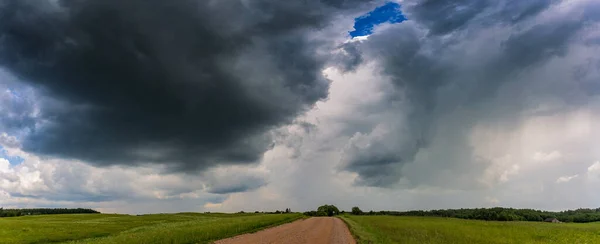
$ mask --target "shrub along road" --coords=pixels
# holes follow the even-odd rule
[[[242,235],[231,238],[218,241],[214,244],[232,244],[263,243],[275,243],[298,244],[310,243],[313,244],[354,244],[355,242],[347,227],[343,221],[337,218],[331,217],[314,217],[308,219],[300,220],[261,231],[255,233]]]

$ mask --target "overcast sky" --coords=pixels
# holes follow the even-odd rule
[[[395,210],[488,207],[496,206],[553,210],[600,206],[600,3],[593,0],[458,0],[446,1],[320,0],[294,1],[262,0],[182,1],[142,0],[65,1],[47,0],[0,0],[0,207],[90,207],[104,212],[141,213],[194,211],[199,212],[271,211],[289,208],[295,211],[311,210],[322,204],[334,204],[345,210],[358,205],[364,210]]]

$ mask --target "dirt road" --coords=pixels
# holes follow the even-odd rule
[[[255,233],[242,235],[231,238],[218,241],[214,244],[261,244],[274,243],[297,244],[356,244],[347,227],[343,221],[337,218],[329,217],[314,217],[305,220],[301,220],[264,230]]]

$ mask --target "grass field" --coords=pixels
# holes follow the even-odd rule
[[[158,214],[138,216],[102,214],[45,215],[5,218],[0,218],[0,243],[4,244],[21,243],[58,243],[62,242],[71,243],[209,243],[213,241],[243,233],[252,232],[272,226],[292,221],[301,218],[301,214],[212,214],[181,213],[177,214]]]
[[[466,243],[566,243],[571,244],[600,243],[600,223],[575,224],[571,223],[517,222],[507,222],[468,220],[450,218],[422,217],[378,216],[354,216],[346,215],[341,217],[349,226],[351,231],[359,243],[375,243],[379,244],[392,243],[453,243],[457,244]]]

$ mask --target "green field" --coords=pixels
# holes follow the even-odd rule
[[[600,243],[600,223],[587,223],[583,224],[567,223],[521,222],[509,222],[468,220],[449,218],[427,217],[374,216],[362,216],[346,215],[341,217],[349,226],[358,243],[375,243],[379,244],[392,243],[487,243],[563,243],[567,244]]]
[[[58,243],[62,242],[71,243],[209,243],[216,240],[233,236],[243,233],[252,232],[268,227],[299,219],[303,216],[299,214],[212,214],[181,213],[177,214],[158,214],[138,216],[106,214],[78,214],[30,216],[6,218],[0,218],[0,243],[4,244],[15,243]]]

